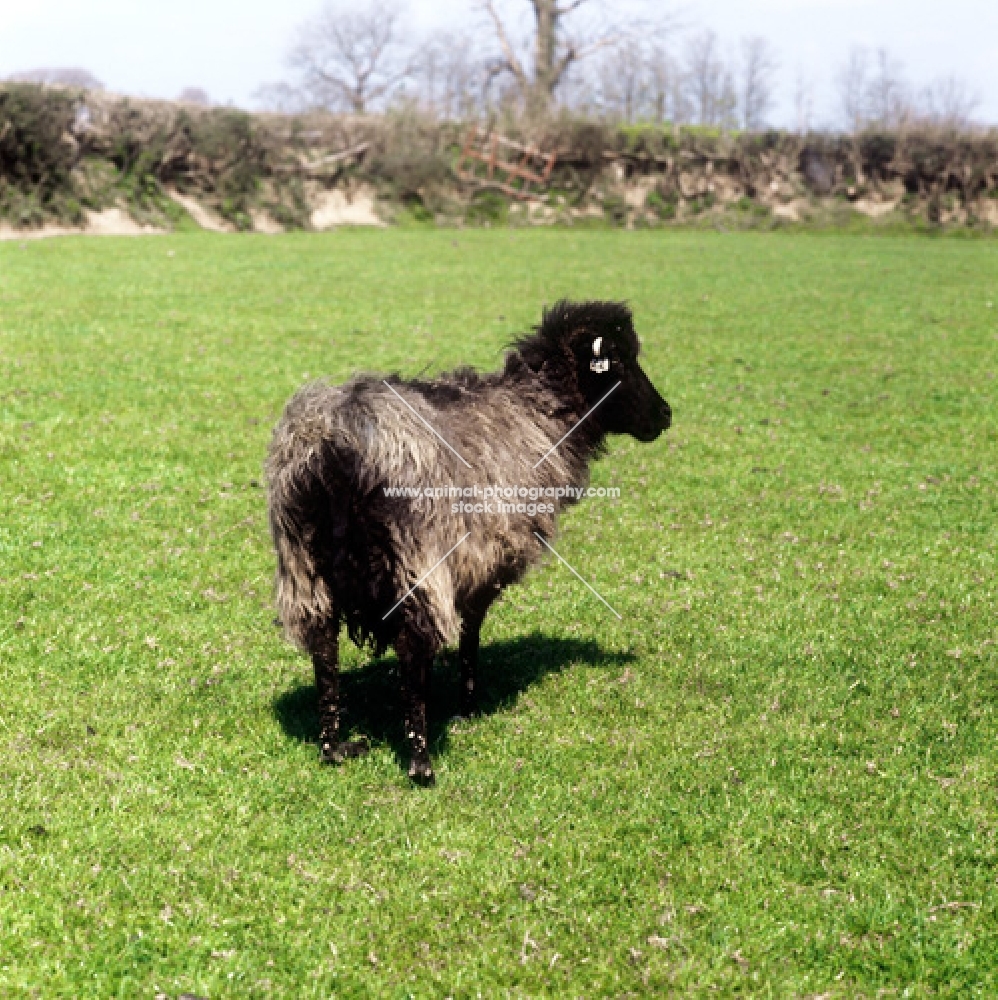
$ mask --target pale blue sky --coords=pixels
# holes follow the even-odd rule
[[[113,90],[142,96],[173,97],[185,86],[203,86],[215,101],[251,106],[253,93],[262,84],[284,75],[283,59],[296,27],[320,5],[316,0],[49,0],[0,0],[0,77],[19,70],[57,66],[81,66],[92,71]],[[773,116],[777,124],[793,124],[793,94],[798,72],[813,80],[818,124],[831,124],[836,108],[834,85],[836,73],[853,44],[890,47],[914,84],[953,74],[963,77],[982,97],[978,117],[998,124],[998,0],[792,0],[694,0],[681,5],[687,25],[713,28],[732,49],[744,34],[760,34],[770,39],[780,56],[779,89],[782,99]],[[452,26],[472,19],[473,0],[411,0],[412,19],[417,27]],[[661,0],[647,0],[652,11]]]

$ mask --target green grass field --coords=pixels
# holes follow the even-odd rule
[[[74,239],[0,245],[0,993],[4,997],[498,997],[994,995],[998,990],[998,625],[995,620],[998,423],[998,241],[552,231],[354,232],[269,238],[188,234],[137,240]],[[285,400],[307,376],[499,365],[504,344],[559,296],[628,298],[634,308],[648,372],[674,408],[674,429],[652,446],[615,438],[593,481],[622,487],[619,501],[580,505],[564,521],[558,549],[624,616],[619,622],[555,560],[538,568],[494,609],[483,632],[483,717],[458,723],[455,656],[444,656],[434,681],[436,789],[408,785],[391,656],[378,663],[343,641],[348,726],[373,738],[374,752],[337,770],[318,765],[311,667],[274,628],[262,464],[270,429]]]

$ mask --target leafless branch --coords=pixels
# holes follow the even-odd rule
[[[740,88],[739,99],[742,124],[746,130],[754,131],[762,127],[773,102],[772,89],[772,78],[778,64],[774,53],[767,40],[759,36],[754,36],[742,40],[742,56],[740,70]]]
[[[960,130],[965,129],[972,124],[975,113],[981,102],[980,96],[968,86],[966,82],[959,78],[951,76],[935,81],[923,90],[921,97],[920,116],[929,123],[938,127]]]
[[[700,125],[725,126],[732,125],[737,108],[737,99],[732,72],[721,58],[717,35],[712,31],[703,31],[690,41],[686,56],[687,84],[695,118]]]
[[[530,83],[522,65],[516,55],[503,22],[495,8],[493,0],[484,0],[483,5],[493,23],[498,41],[508,68],[515,78],[520,87],[525,91]]]
[[[866,49],[855,46],[851,51],[847,62],[840,71],[837,79],[841,109],[847,125],[854,133],[860,130],[866,117],[865,98],[867,83],[869,55]]]
[[[653,24],[624,17],[610,7],[609,2],[601,4],[592,0],[522,0],[531,9],[533,25],[529,44],[532,55],[530,63],[518,53],[511,34],[499,13],[497,0],[479,0],[481,8],[488,13],[507,67],[516,81],[523,102],[530,111],[543,115],[549,108],[573,67],[599,53],[612,49],[640,36],[650,39],[675,22],[675,17],[658,13]],[[613,14],[612,23],[608,28],[599,26],[600,17],[582,20],[572,17],[584,7]]]
[[[346,107],[356,113],[364,113],[373,104],[392,92],[407,75],[410,69],[401,38],[401,9],[397,3],[381,2],[367,9],[353,10],[331,4],[301,30],[299,42],[289,57],[290,64],[301,76],[301,89],[311,96],[313,103],[328,107]]]
[[[874,73],[869,82],[866,92],[866,107],[870,121],[883,128],[893,129],[898,127],[911,116],[911,103],[900,63],[883,47],[876,52]]]
[[[589,0],[571,0],[573,1],[562,5],[555,5],[553,9],[556,15],[561,16],[565,16],[584,6]]]
[[[814,113],[814,83],[813,78],[807,75],[803,69],[799,68],[796,76],[794,93],[795,127],[799,135],[807,135],[812,128]]]

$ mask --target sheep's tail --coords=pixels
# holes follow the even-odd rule
[[[333,595],[322,573],[323,541],[319,534],[328,514],[328,495],[321,480],[308,461],[273,471],[269,477],[269,521],[277,557],[275,600],[279,618],[289,639],[306,651],[314,644],[315,632],[336,614]]]

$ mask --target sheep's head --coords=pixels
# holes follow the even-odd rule
[[[654,441],[671,423],[671,409],[652,384],[638,362],[640,343],[634,330],[631,312],[625,304],[612,302],[559,303],[545,312],[539,333],[557,340],[570,358],[575,382],[589,409],[599,406],[594,416],[605,432],[630,434],[642,442]]]

